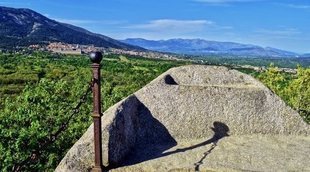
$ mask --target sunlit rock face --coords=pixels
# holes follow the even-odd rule
[[[199,168],[206,170],[249,170],[260,171],[294,169],[310,169],[306,162],[310,160],[305,151],[309,153],[310,135],[309,126],[301,118],[299,114],[286,105],[282,100],[262,84],[250,76],[224,67],[190,65],[171,69],[166,72],[132,95],[116,104],[104,112],[102,120],[103,163],[111,169],[117,171],[183,171]],[[92,124],[85,133],[74,146],[70,149],[55,171],[89,171],[94,164],[93,129]],[[205,160],[207,163],[201,164],[197,167],[193,165],[205,151],[215,144],[214,153],[210,154],[210,158]],[[293,152],[303,152],[295,157]],[[283,145],[288,149],[282,150]],[[271,156],[264,159],[259,157]],[[286,163],[288,159],[293,162]],[[276,162],[280,162],[277,167]]]

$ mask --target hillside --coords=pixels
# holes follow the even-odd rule
[[[10,48],[20,46],[27,46],[33,44],[45,44],[49,42],[61,42],[73,44],[82,44],[87,45],[92,44],[99,47],[103,47],[124,49],[128,50],[135,49],[142,50],[142,48],[126,44],[113,39],[103,35],[93,33],[82,28],[67,24],[58,22],[50,19],[36,12],[29,9],[19,9],[4,7],[0,7],[0,48]]]
[[[142,47],[148,49],[156,51],[175,53],[183,54],[196,55],[206,55],[210,54],[229,55],[241,56],[260,57],[297,57],[298,55],[297,53],[281,50],[275,48],[267,47],[266,48],[255,45],[247,44],[243,44],[231,42],[225,42],[211,41],[200,39],[179,39],[159,40],[157,41],[153,40],[149,40],[138,38],[129,38],[131,39],[122,40],[122,42]]]

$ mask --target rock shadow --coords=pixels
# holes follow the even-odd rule
[[[131,149],[129,153],[125,156],[121,162],[116,165],[110,165],[108,169],[111,169],[119,167],[132,165],[146,161],[162,157],[171,155],[176,153],[183,152],[197,148],[212,143],[216,144],[221,138],[228,136],[229,128],[226,124],[216,121],[211,128],[214,133],[213,137],[201,143],[192,146],[174,150],[175,151],[164,152],[177,145],[176,140],[172,137],[167,129],[161,122],[154,118],[150,111],[144,104],[139,101],[139,103],[136,112],[135,130],[136,134],[135,141],[135,145]]]
[[[172,85],[179,85],[174,79],[171,75],[169,75],[169,74],[165,76],[164,79],[165,84]]]
[[[159,157],[160,157],[163,152],[177,145],[176,140],[172,137],[167,129],[161,122],[154,118],[149,109],[141,102],[136,98],[138,102],[136,111],[134,124],[135,128],[134,127],[135,133],[135,143],[132,147],[129,153],[125,156],[121,162],[116,165],[111,164],[108,169],[124,166],[131,165]]]

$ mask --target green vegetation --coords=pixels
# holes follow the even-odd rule
[[[78,104],[80,98],[85,91],[91,78],[90,62],[86,56],[53,55],[46,53],[34,53],[30,55],[14,54],[2,54],[0,57],[0,83],[1,87],[0,134],[0,167],[1,171],[12,171],[12,169],[19,171],[51,171],[55,168],[67,151],[85,131],[91,123],[91,100],[90,93],[87,97],[87,101],[82,106],[79,114],[75,115],[70,122],[68,129],[62,132],[56,139],[51,133],[56,133],[60,126],[67,121],[72,113],[72,109]],[[184,62],[127,57],[115,55],[110,55],[103,58],[102,77],[103,111],[122,99],[136,91],[165,71],[172,67],[188,64]]]
[[[77,140],[91,123],[91,98],[89,94],[86,98],[86,102],[81,106],[80,113],[74,115],[69,124],[67,129],[55,138],[52,134],[57,132],[60,126],[67,121],[73,113],[72,109],[78,104],[80,98],[84,93],[91,78],[90,62],[86,56],[58,55],[40,52],[36,52],[28,55],[20,54],[0,54],[0,163],[0,167],[1,171],[12,171],[13,167],[15,171],[53,171],[66,152]],[[188,64],[189,62],[148,59],[130,56],[109,55],[104,57],[102,71],[102,95],[103,101],[102,105],[104,110],[142,87],[162,73],[172,67]],[[243,72],[248,73],[258,78],[287,102],[291,106],[299,112],[307,122],[309,122],[310,82],[310,69],[299,67],[297,75],[278,72],[276,68],[272,66],[265,72],[259,73],[249,69],[238,69]]]
[[[268,67],[272,62],[275,66],[279,67],[284,68],[296,68],[297,65],[300,65],[304,67],[309,67],[310,65],[310,58],[258,58],[244,57],[214,56],[206,56],[202,57],[195,57],[195,59],[202,60],[202,62],[206,64],[225,65],[247,65],[263,67],[262,66]]]
[[[273,64],[271,64],[266,71],[262,72],[258,72],[252,69],[240,68],[235,68],[244,73],[251,75],[262,82],[265,85],[284,100],[288,105],[294,109],[301,115],[305,122],[310,123],[310,68],[304,68],[300,66],[297,67],[297,74],[281,72],[278,67]]]
[[[285,73],[279,72],[278,68],[271,65],[268,70],[262,73],[257,76],[259,80],[260,80],[267,86],[283,99],[287,104],[297,110],[307,123],[310,123],[310,68],[303,68],[299,66],[297,70],[297,75],[292,75]]]

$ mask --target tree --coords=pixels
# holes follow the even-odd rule
[[[278,95],[289,105],[297,111],[304,119],[308,123],[310,123],[310,68],[303,68],[300,66],[298,66],[297,71],[297,75],[289,76],[288,74],[282,73],[278,70],[278,68],[271,65],[268,70],[260,74],[258,77],[263,83]]]
[[[50,144],[45,144],[50,142],[54,139],[52,134],[56,132],[62,124],[67,121],[72,113],[72,107],[78,102],[77,97],[81,96],[87,85],[82,78],[78,78],[71,82],[62,80],[54,81],[43,79],[35,87],[31,86],[27,86],[21,94],[14,102],[12,98],[6,99],[4,108],[0,113],[0,168],[4,171],[12,171],[13,169],[17,171],[46,171],[53,170],[66,152],[77,140],[91,123],[90,112],[90,104],[89,102],[82,107],[80,113],[73,117],[68,129],[62,132],[56,140]]]
[[[310,122],[310,68],[306,69],[299,66],[297,70],[297,77],[292,80],[289,85],[284,91],[289,104],[297,110],[304,119],[308,122]]]
[[[279,94],[282,92],[286,85],[286,81],[284,76],[280,73],[279,69],[272,64],[271,64],[269,68],[265,72],[261,73],[258,77],[265,85],[278,94]]]

